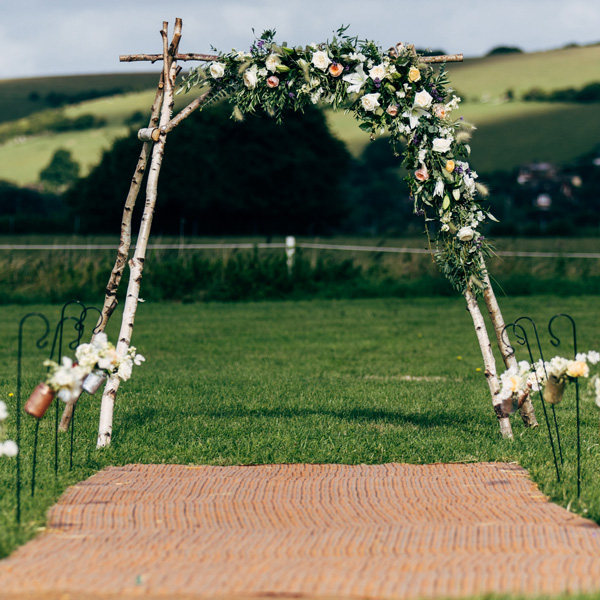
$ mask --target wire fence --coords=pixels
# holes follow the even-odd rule
[[[158,250],[195,250],[262,249],[289,249],[285,242],[276,242],[274,243],[206,243],[202,244],[188,243],[149,244],[147,249]],[[293,247],[298,248],[353,252],[389,253],[404,254],[432,254],[431,249],[421,248],[374,246],[330,244],[319,243],[297,242]],[[39,251],[90,250],[118,250],[118,244],[0,244],[0,251]],[[509,257],[596,259],[600,259],[600,253],[574,252],[507,251],[496,251],[495,255]]]

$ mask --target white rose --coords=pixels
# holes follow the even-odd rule
[[[378,65],[377,65],[370,69],[369,74],[370,78],[374,80],[376,79],[383,80],[387,73],[385,66],[382,64]]]
[[[457,236],[460,241],[470,241],[473,239],[475,231],[470,227],[463,227],[458,231]]]
[[[213,62],[210,66],[210,75],[215,79],[222,78],[225,73],[225,69],[223,63]]]
[[[256,66],[253,66],[245,71],[243,77],[244,84],[250,89],[255,88],[258,82],[257,71]]]
[[[118,377],[123,381],[127,381],[131,377],[133,364],[131,359],[125,359],[119,366],[117,373]]]
[[[325,51],[318,51],[313,54],[312,58],[312,62],[315,67],[323,71],[325,71],[331,63],[330,59]]]
[[[433,151],[444,153],[451,149],[450,148],[452,143],[452,139],[446,138],[434,138],[432,146]]]
[[[589,351],[587,355],[588,359],[591,364],[597,364],[600,360],[600,354],[596,351]]]
[[[266,66],[267,69],[272,72],[276,72],[277,68],[277,66],[281,64],[281,59],[278,55],[274,54],[270,54],[267,58],[265,62]]]
[[[431,106],[433,99],[431,95],[427,91],[423,90],[423,91],[416,93],[414,101],[414,106],[424,109],[428,108]]]
[[[10,440],[6,440],[3,444],[0,444],[0,455],[4,455],[8,457],[15,457],[18,453],[18,446],[14,441]]]
[[[361,97],[361,103],[364,110],[371,112],[375,110],[380,105],[378,101],[380,94],[378,93],[373,93],[371,94],[367,94]]]

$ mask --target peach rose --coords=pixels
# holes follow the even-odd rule
[[[344,70],[344,66],[339,63],[338,63],[333,62],[330,66],[328,70],[330,75],[334,77],[338,77],[342,74]]]
[[[416,171],[415,172],[415,177],[418,181],[422,182],[427,180],[429,178],[429,174],[427,168],[423,165],[421,168]]]
[[[569,365],[566,372],[567,376],[574,378],[581,377],[588,377],[589,373],[589,367],[585,361],[572,361]]]
[[[420,81],[421,75],[420,71],[417,67],[413,66],[409,69],[408,77],[409,81],[414,82]]]
[[[433,109],[435,116],[441,119],[445,118],[447,115],[447,111],[445,105],[441,104],[434,104]]]
[[[454,171],[455,167],[455,163],[453,160],[449,160],[446,162],[445,169],[446,171],[450,173],[451,173]]]
[[[271,88],[275,88],[279,85],[280,81],[278,77],[274,75],[271,75],[266,81],[268,87]]]
[[[386,108],[386,113],[393,117],[397,116],[398,112],[398,107],[395,105],[391,105]]]

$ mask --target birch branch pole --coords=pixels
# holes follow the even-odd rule
[[[118,356],[124,356],[129,348],[136,313],[139,300],[139,293],[146,253],[157,197],[157,186],[168,133],[211,97],[211,88],[194,100],[175,117],[171,118],[173,109],[175,80],[180,70],[176,63],[178,46],[181,38],[182,26],[182,19],[176,19],[172,42],[168,47],[168,23],[164,22],[161,34],[163,41],[163,70],[152,111],[149,127],[141,130],[137,135],[144,143],[125,206],[121,234],[122,243],[107,287],[105,302],[98,325],[98,331],[103,331],[109,318],[117,305],[116,294],[129,253],[131,238],[131,217],[151,149],[151,159],[146,186],[146,200],[134,255],[129,262],[130,274],[118,343],[116,348]],[[120,382],[118,376],[114,375],[108,379],[102,398],[97,445],[98,449],[109,445],[112,437],[112,428],[114,405]]]
[[[494,328],[499,349],[507,369],[518,364],[513,349],[509,344],[507,332],[505,332],[505,323],[486,268],[485,263],[482,258],[485,273],[484,282],[486,286],[483,294],[490,318]],[[526,427],[538,427],[539,424],[536,418],[532,402],[529,394],[526,394],[519,409],[520,415]]]
[[[157,196],[157,186],[166,140],[166,134],[160,136],[153,146],[150,167],[146,187],[146,201],[134,254],[129,263],[130,274],[118,343],[116,347],[117,355],[122,358],[129,348],[134,322],[139,300],[139,292],[146,252]],[[166,126],[170,119],[174,101],[174,80],[176,72],[176,65],[174,58],[181,35],[182,22],[179,18],[175,24],[173,41],[169,49],[168,44],[168,24],[164,21],[161,33],[163,40],[163,75],[162,80],[164,87],[159,122],[160,129]],[[120,381],[117,375],[113,374],[109,378],[102,397],[97,446],[98,448],[108,446],[111,440],[114,404]]]
[[[120,240],[116,259],[105,292],[105,299],[101,314],[94,330],[92,341],[98,333],[103,332],[110,317],[114,311],[118,303],[116,296],[129,255],[131,243],[132,227],[132,215],[139,193],[152,147],[152,141],[146,141],[142,147],[124,206],[121,224]],[[148,128],[155,129],[158,123],[163,97],[163,77],[162,72],[151,111],[151,115]],[[78,399],[74,403],[65,405],[59,427],[62,432],[68,431]]]

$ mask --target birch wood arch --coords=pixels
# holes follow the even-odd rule
[[[193,112],[217,97],[232,96],[237,112],[250,112],[263,105],[280,121],[283,109],[325,99],[336,109],[354,93],[352,109],[362,129],[374,134],[386,127],[394,145],[403,138],[408,140],[403,152],[405,165],[409,170],[408,184],[414,199],[416,212],[433,214],[440,220],[441,244],[435,254],[443,272],[464,296],[473,321],[483,360],[493,408],[503,437],[513,438],[509,415],[499,398],[500,386],[492,347],[477,297],[484,299],[503,361],[507,368],[518,364],[504,332],[505,325],[485,264],[487,242],[474,231],[478,223],[490,216],[474,197],[485,190],[474,185],[475,175],[466,162],[450,159],[446,156],[466,157],[470,151],[462,122],[450,122],[447,114],[459,100],[455,99],[444,105],[444,70],[434,76],[430,64],[461,61],[462,55],[424,57],[417,55],[413,47],[399,44],[384,53],[369,41],[357,47],[357,39],[345,37],[343,27],[331,43],[296,49],[275,45],[271,31],[253,46],[253,52],[222,55],[178,53],[183,21],[177,18],[170,44],[167,21],[161,26],[162,53],[120,56],[121,62],[162,61],[162,68],[148,125],[137,133],[142,146],[124,206],[118,252],[106,290],[104,303],[96,331],[103,331],[117,305],[116,294],[128,263],[129,278],[117,348],[118,356],[124,356],[130,346],[146,253],[157,196],[157,185],[168,134]],[[97,445],[98,449],[109,445],[112,437],[113,411],[120,380],[115,374],[109,377],[102,398]],[[183,85],[188,89],[198,84],[208,88],[173,117],[176,76],[182,71],[177,62],[198,61],[206,66],[194,69]],[[132,214],[146,171],[145,204],[135,247],[131,259]],[[538,427],[530,397],[519,398],[519,412],[526,426]],[[74,406],[66,405],[60,429],[68,429]],[[269,90],[276,90],[279,96],[267,96]]]

